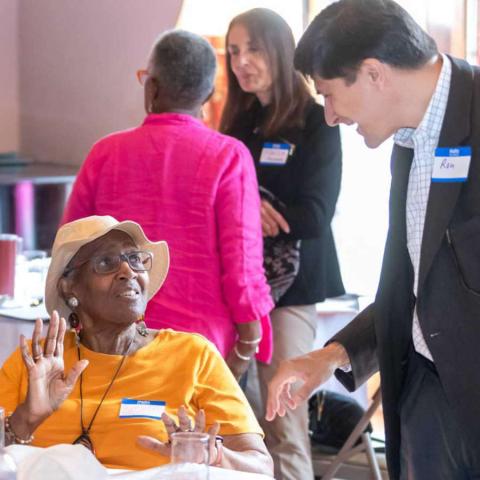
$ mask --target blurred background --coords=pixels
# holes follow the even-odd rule
[[[213,126],[217,125],[225,94],[224,59],[224,37],[230,18],[243,11],[258,6],[274,9],[285,18],[298,39],[310,20],[331,1],[327,0],[184,0],[87,0],[80,2],[72,0],[0,0],[0,231],[20,234],[28,248],[48,248],[75,173],[94,142],[107,133],[137,125],[144,118],[142,89],[136,81],[135,71],[145,66],[146,58],[155,37],[165,29],[181,27],[206,36],[216,48],[219,64],[216,92],[207,109],[207,122]],[[354,130],[342,127],[344,171],[341,195],[333,225],[345,284],[350,293],[373,296],[377,285],[386,231],[389,182],[389,155],[391,144],[387,143],[377,150],[368,150]],[[399,1],[436,40],[441,51],[478,63],[478,0],[401,0]],[[55,165],[41,167],[37,164]]]

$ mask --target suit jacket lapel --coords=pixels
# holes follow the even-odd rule
[[[454,147],[462,145],[469,136],[470,130],[473,89],[473,82],[472,69],[468,63],[461,60],[451,58],[452,66],[452,73],[449,97],[444,120],[439,141],[439,147]],[[460,192],[464,183],[431,183],[421,249],[418,291],[420,292],[436,253],[440,246],[447,227],[450,220]]]

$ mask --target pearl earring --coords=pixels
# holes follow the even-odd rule
[[[75,297],[70,297],[67,301],[68,306],[73,310],[79,306],[79,302],[77,298]]]

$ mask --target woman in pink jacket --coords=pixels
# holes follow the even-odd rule
[[[171,250],[171,268],[169,277],[161,291],[150,301],[145,319],[148,326],[200,333],[212,341],[226,359],[236,378],[240,378],[258,349],[257,359],[266,362],[270,360],[272,349],[269,313],[272,304],[262,265],[262,240],[258,188],[253,162],[249,152],[240,142],[207,128],[199,119],[202,105],[212,93],[216,64],[214,52],[206,40],[189,32],[174,30],[161,35],[153,47],[147,70],[138,72],[145,94],[145,108],[148,114],[142,125],[133,129],[109,135],[95,144],[80,170],[64,214],[63,223],[91,215],[111,215],[121,220],[129,219],[141,224],[147,236],[153,240],[166,239]]]

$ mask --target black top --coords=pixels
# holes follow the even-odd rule
[[[254,159],[259,185],[269,190],[287,206],[281,213],[289,224],[291,231],[288,237],[301,240],[300,261],[300,268],[294,283],[281,298],[276,306],[307,305],[322,301],[327,297],[337,296],[345,293],[341,277],[330,224],[333,216],[340,188],[341,176],[341,147],[338,127],[328,127],[325,121],[323,107],[313,102],[306,110],[305,127],[286,130],[277,136],[267,138],[260,134],[258,126],[266,113],[266,108],[262,108],[259,102],[246,114],[240,120],[230,134],[244,142],[249,149]],[[260,164],[260,157],[264,142],[287,143],[294,145],[294,149],[284,165],[268,165]]]

